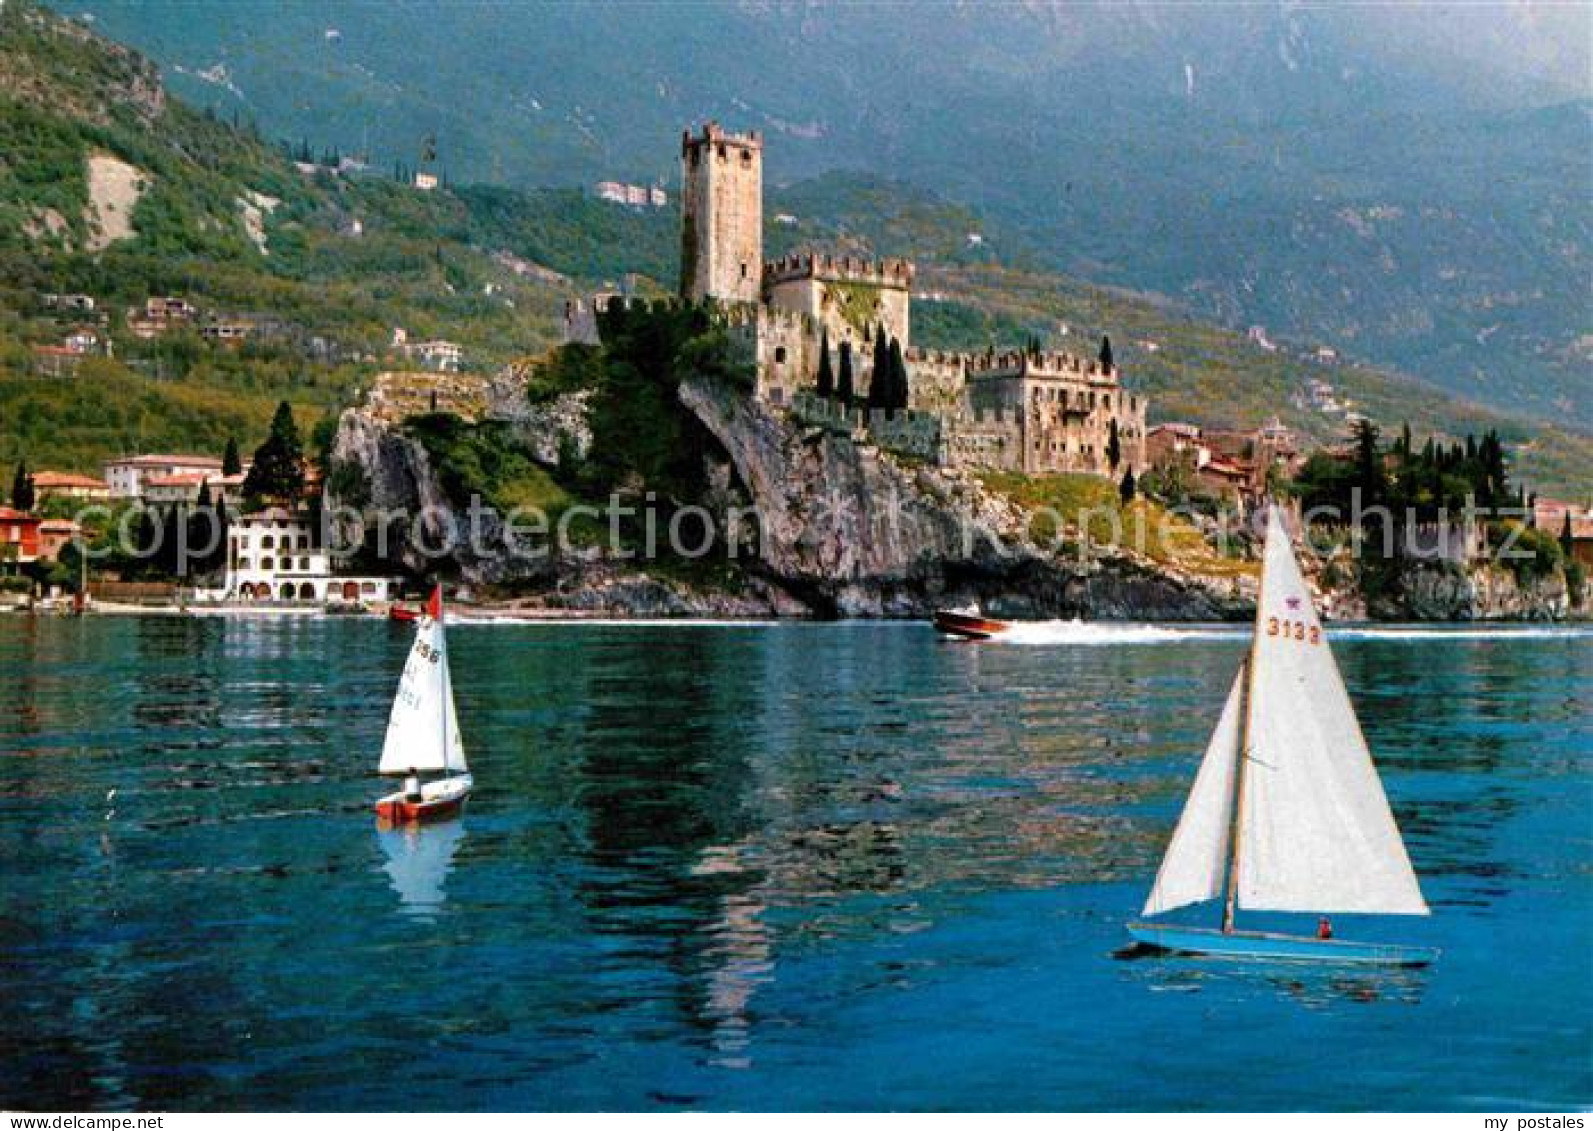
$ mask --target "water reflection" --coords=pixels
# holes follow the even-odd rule
[[[1223,1065],[1319,1039],[1323,1017],[1376,1069],[1360,1102],[1446,1105],[1537,1073],[1548,1104],[1593,1095],[1593,1074],[1562,1049],[1587,1037],[1593,914],[1585,860],[1593,725],[1580,708],[1592,643],[1415,645],[1360,638],[1336,646],[1430,900],[1441,963],[1431,972],[1325,972],[1110,960],[1153,875],[1244,643],[1237,639],[1105,647],[962,648],[903,626],[793,626],[753,629],[462,626],[453,639],[461,720],[479,785],[467,822],[371,835],[373,768],[407,638],[378,623],[93,621],[29,626],[1,621],[0,773],[0,979],[13,1006],[0,1016],[0,1105],[332,1108],[384,1106],[383,1080],[410,1079],[417,1106],[958,1106],[1002,1099],[1036,1106],[1196,1106]],[[1240,1107],[1332,1105],[1311,1068],[1278,1064],[1224,1094]],[[420,1012],[398,986],[447,976],[449,997]],[[1206,1037],[1216,1014],[1234,1019],[1219,1050]],[[1441,1064],[1422,1051],[1436,1032],[1448,1043]],[[1499,979],[1501,955],[1534,954]]]
[[[377,828],[376,837],[386,860],[383,868],[405,914],[424,919],[432,919],[446,902],[445,882],[453,867],[453,861],[466,835],[463,820],[452,820],[430,825]]]
[[[1194,957],[1142,950],[1132,953],[1120,952],[1118,956],[1135,960],[1124,965],[1131,978],[1151,993],[1213,994],[1225,998],[1244,999],[1260,992],[1276,1000],[1315,1010],[1325,1010],[1339,1004],[1419,1005],[1433,973],[1430,969],[1398,967],[1353,967],[1297,963],[1206,960]]]

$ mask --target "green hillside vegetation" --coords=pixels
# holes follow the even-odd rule
[[[156,55],[190,98],[258,113],[282,134],[309,134],[317,146],[371,144],[385,158],[413,159],[421,138],[434,135],[453,179],[528,186],[674,178],[679,128],[707,117],[765,133],[771,204],[788,183],[802,223],[829,210],[827,182],[801,182],[840,168],[928,187],[1006,226],[989,244],[1010,265],[1025,247],[1038,267],[1179,298],[1201,318],[1324,339],[1347,352],[1416,373],[1454,393],[1586,431],[1593,423],[1586,303],[1593,230],[1586,201],[1589,114],[1586,10],[1577,4],[1474,4],[1444,20],[1423,5],[1308,5],[876,4],[464,4],[425,0],[393,5],[228,0],[195,19],[191,5],[58,0]],[[901,198],[881,190],[868,223],[889,224]],[[950,253],[967,234],[959,224],[939,250]]]
[[[1350,436],[1343,415],[1329,415],[1295,403],[1307,377],[1329,381],[1349,407],[1395,430],[1405,421],[1419,434],[1435,434],[1444,442],[1496,430],[1513,456],[1513,475],[1533,490],[1584,495],[1593,491],[1593,438],[1453,397],[1413,378],[1354,363],[1325,365],[1307,357],[1303,348],[1285,347],[1270,353],[1235,332],[1192,320],[1175,306],[1143,296],[1045,274],[995,267],[931,267],[921,272],[921,286],[945,293],[953,302],[914,305],[915,342],[947,348],[982,348],[988,344],[1015,343],[1034,333],[1047,345],[1092,357],[1103,333],[1110,335],[1116,359],[1130,388],[1151,396],[1151,421],[1185,420],[1211,427],[1255,428],[1275,416],[1319,445],[1341,444]]]
[[[1079,474],[1029,476],[1007,473],[988,473],[978,476],[986,488],[1013,500],[1031,513],[1028,534],[1040,545],[1059,545],[1066,553],[1082,540],[1093,546],[1128,547],[1159,563],[1193,571],[1209,577],[1255,576],[1259,567],[1255,562],[1222,554],[1186,518],[1173,514],[1157,501],[1143,497],[1124,500],[1117,485],[1098,476]]]
[[[407,366],[389,347],[395,325],[416,340],[443,336],[464,346],[469,369],[485,374],[556,344],[565,300],[629,277],[643,295],[666,292],[677,272],[678,211],[616,207],[573,189],[517,190],[472,185],[422,193],[382,172],[295,166],[305,146],[270,141],[245,117],[198,111],[160,93],[149,63],[35,6],[13,0],[0,9],[0,359],[0,465],[25,457],[37,468],[95,471],[101,458],[137,448],[215,448],[231,434],[252,447],[280,399],[314,421],[353,399],[379,369]],[[1496,429],[1516,457],[1514,473],[1533,489],[1584,494],[1593,489],[1593,440],[1456,400],[1426,385],[1360,365],[1321,367],[1290,352],[1269,353],[1166,302],[1037,270],[1016,238],[967,208],[879,176],[848,173],[768,189],[766,242],[772,255],[805,244],[909,256],[920,264],[915,291],[946,296],[914,303],[915,345],[967,348],[1017,345],[1030,339],[1092,355],[1101,334],[1110,333],[1130,386],[1152,395],[1152,418],[1253,426],[1275,414],[1322,443],[1342,439],[1343,423],[1292,403],[1306,375],[1326,377],[1361,413],[1453,438]],[[88,250],[86,157],[100,151],[137,166],[148,186],[132,215],[136,235],[96,253]],[[30,348],[59,342],[76,319],[40,307],[47,292],[86,292],[96,299],[116,346],[114,358],[85,359],[75,380],[34,376]],[[146,343],[126,332],[126,313],[150,295],[185,296],[211,314],[256,316],[267,328],[241,346],[213,345],[186,329]],[[260,193],[281,202],[263,218],[265,250],[249,239],[238,200]],[[615,436],[633,445],[661,406],[644,398]]]

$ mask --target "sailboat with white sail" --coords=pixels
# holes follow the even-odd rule
[[[1251,648],[1233,683],[1142,914],[1147,918],[1127,925],[1136,941],[1156,949],[1216,957],[1423,965],[1437,957],[1433,948],[1335,939],[1327,913],[1427,916],[1427,906],[1280,516],[1269,506],[1260,590]],[[1316,937],[1241,930],[1234,925],[1238,910],[1307,913],[1322,915]],[[1221,928],[1184,926],[1154,917],[1222,897]]]
[[[473,787],[461,739],[453,695],[444,627],[441,588],[435,588],[417,624],[415,636],[392,707],[379,767],[381,775],[405,777],[404,788],[376,801],[376,812],[381,821],[396,824],[435,820],[458,815]],[[422,775],[439,773],[443,776],[423,781]]]

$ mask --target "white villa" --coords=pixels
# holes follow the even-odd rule
[[[184,475],[198,475],[206,477],[221,477],[223,460],[206,456],[182,454],[149,454],[124,457],[105,461],[103,465],[105,482],[109,485],[111,497],[138,498],[143,496],[145,479],[150,478],[168,478]],[[193,489],[197,494],[197,483]]]
[[[227,563],[223,588],[208,595],[215,600],[327,602],[386,601],[396,592],[397,582],[391,578],[334,575],[329,553],[315,546],[312,523],[281,508],[272,508],[232,520],[228,527]]]

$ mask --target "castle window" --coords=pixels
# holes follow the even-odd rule
[[[785,347],[781,346],[775,348],[775,360],[777,364],[781,364],[785,363],[787,356],[787,352]]]
[[[749,269],[747,264],[744,261],[740,266],[741,278],[745,280],[748,278],[749,273]]]

